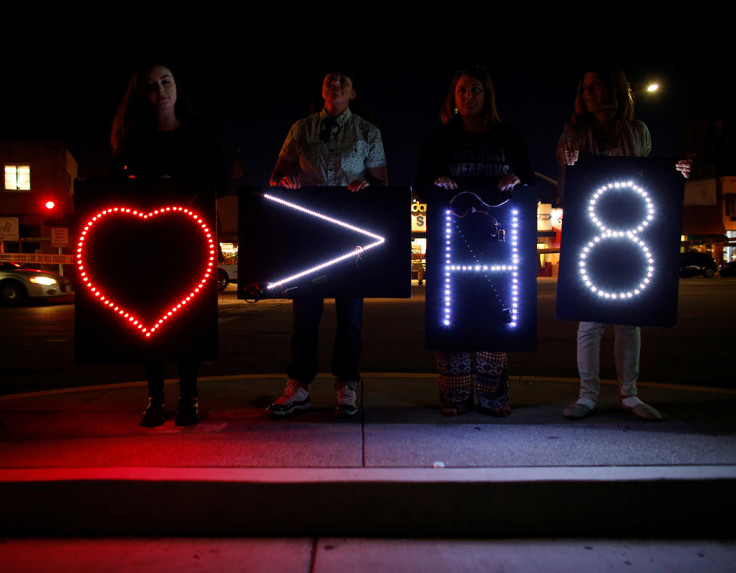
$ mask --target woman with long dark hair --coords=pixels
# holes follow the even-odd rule
[[[197,116],[180,91],[179,83],[170,65],[154,62],[137,67],[133,74],[113,121],[111,136],[114,177],[133,178],[144,183],[164,179],[181,184],[178,200],[200,209],[203,213],[214,212],[216,199],[226,193],[226,178],[219,146],[207,124]],[[200,357],[197,348],[186,348],[186,338],[182,348],[177,348],[176,357],[180,379],[180,396],[175,418],[176,425],[185,426],[196,424],[200,419],[197,384]],[[146,428],[162,425],[167,417],[164,392],[165,358],[147,360],[144,364],[149,396],[148,404],[139,423]]]

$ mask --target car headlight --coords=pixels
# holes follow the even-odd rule
[[[56,284],[58,282],[54,278],[43,276],[34,276],[29,279],[31,283],[34,283],[47,286]]]

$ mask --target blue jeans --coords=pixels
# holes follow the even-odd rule
[[[293,332],[291,340],[291,350],[292,362],[287,368],[288,377],[296,379],[305,386],[312,382],[319,370],[317,358],[319,327],[324,308],[324,298],[305,297],[293,299]],[[334,342],[331,373],[339,379],[350,380],[360,380],[358,369],[362,342],[362,329],[363,299],[354,297],[335,297],[335,303],[337,322],[337,330]]]

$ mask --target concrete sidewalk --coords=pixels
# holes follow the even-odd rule
[[[327,571],[449,571],[466,563],[466,570],[494,570],[480,565],[501,560],[524,571],[573,570],[550,565],[550,552],[565,552],[580,570],[638,562],[637,571],[662,570],[652,564],[672,563],[676,570],[731,570],[736,546],[732,543],[736,505],[736,391],[640,383],[640,397],[663,412],[664,422],[646,422],[618,409],[615,384],[606,383],[596,415],[580,421],[565,421],[561,409],[577,396],[577,381],[520,377],[511,381],[512,416],[500,420],[473,413],[452,419],[440,416],[435,375],[376,373],[363,375],[359,414],[348,420],[334,418],[332,378],[320,378],[312,385],[312,410],[284,420],[271,420],[264,409],[283,390],[283,375],[204,378],[200,382],[201,424],[181,429],[169,421],[161,428],[143,429],[137,419],[145,401],[145,384],[141,382],[0,397],[0,534],[9,538],[0,547],[0,559],[43,559],[43,546],[50,556],[68,551],[87,560],[104,559],[100,552],[127,554],[126,544],[146,545],[169,570],[199,546],[203,555],[245,559],[242,570]],[[167,384],[168,401],[175,406],[178,387]],[[641,561],[642,549],[659,558]],[[185,537],[193,543],[175,551]],[[359,568],[357,558],[376,567]]]

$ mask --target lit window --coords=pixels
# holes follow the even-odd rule
[[[5,165],[5,191],[30,191],[30,166],[26,165]]]

